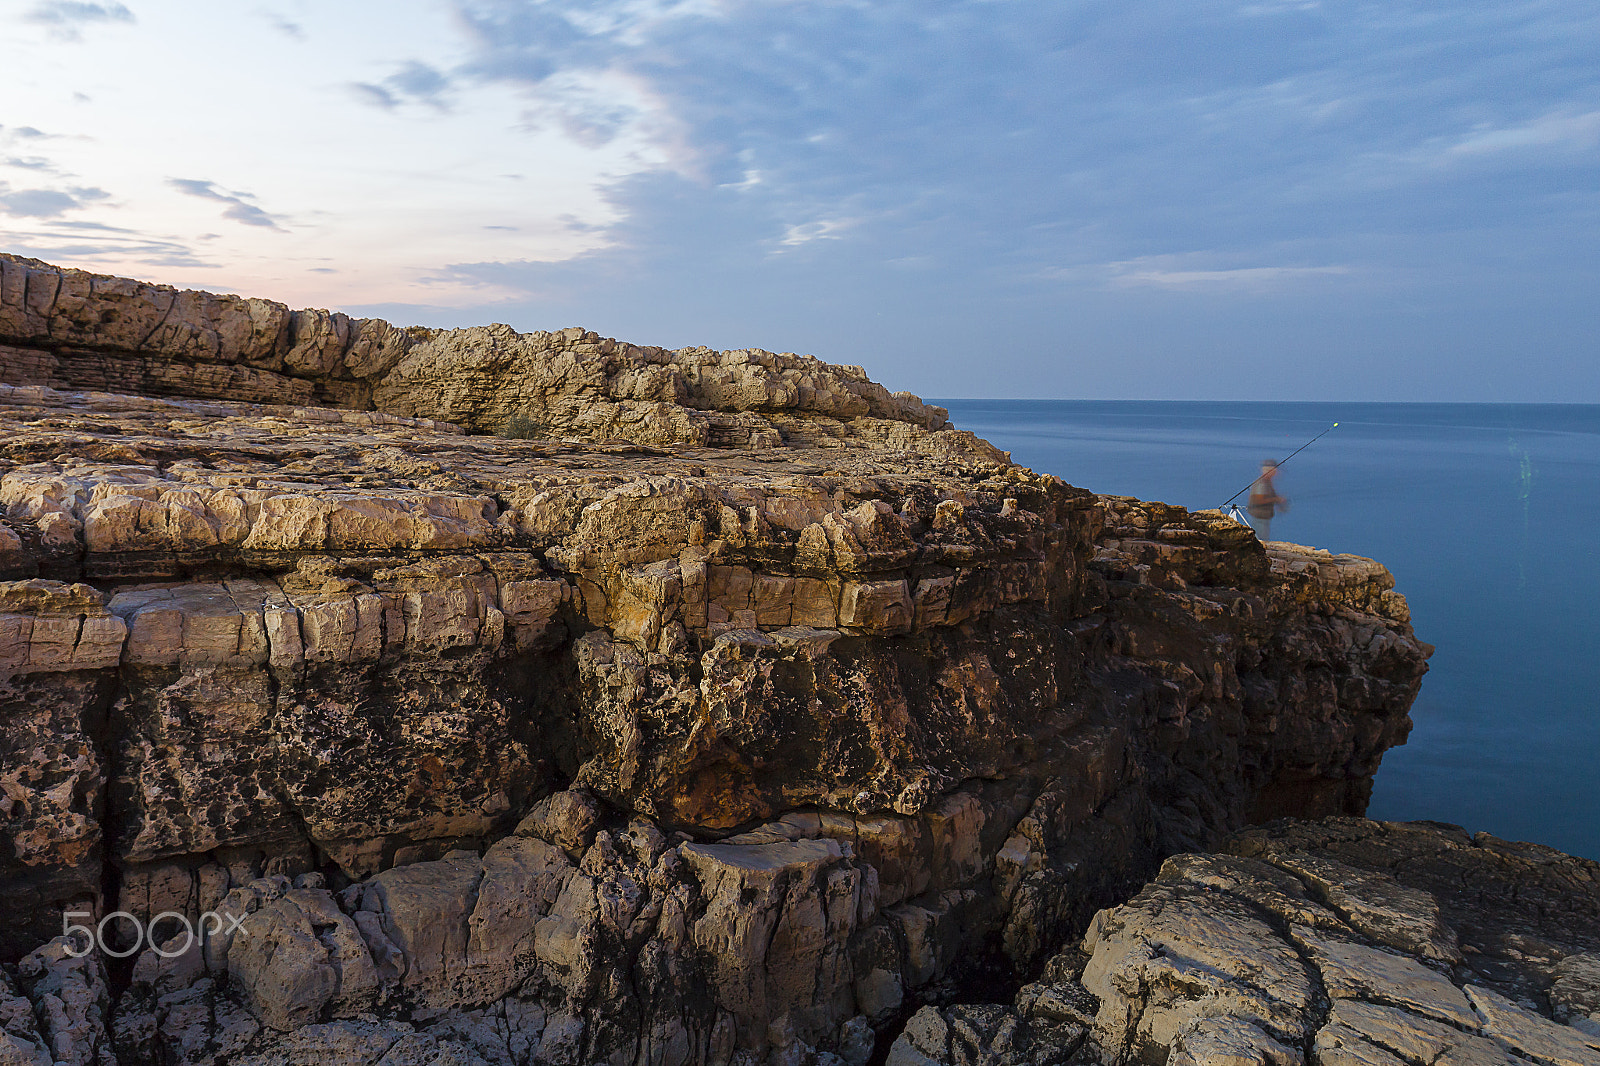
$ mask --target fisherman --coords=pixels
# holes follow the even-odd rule
[[[1249,516],[1249,522],[1261,542],[1269,541],[1271,520],[1280,508],[1287,510],[1288,499],[1277,494],[1274,482],[1279,466],[1277,460],[1267,459],[1262,462],[1260,476],[1251,486],[1246,509]]]

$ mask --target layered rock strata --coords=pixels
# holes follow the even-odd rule
[[[832,1056],[858,1063],[915,1003],[986,973],[1030,966],[1172,852],[1206,847],[1256,817],[1361,812],[1382,752],[1403,739],[1426,656],[1388,573],[1371,561],[1256,540],[1222,516],[1084,492],[1019,467],[927,406],[809,357],[639,349],[580,332],[417,331],[87,275],[0,256],[0,521],[1,888],[18,917],[0,931],[0,958],[22,959],[7,1001],[34,1004],[35,1029],[6,1027],[15,1040],[154,1062],[725,1062]],[[184,951],[175,916],[129,964],[69,957],[63,913],[227,914],[244,922]],[[72,989],[72,1011],[42,1008],[28,973]]]
[[[1057,954],[1012,1003],[922,1008],[887,1056],[891,1066],[931,1064],[1166,1063],[1175,1066],[1401,1066],[1423,1062],[1481,1066],[1595,1066],[1600,1063],[1600,865],[1537,845],[1513,843],[1437,823],[1381,823],[1333,817],[1320,823],[1278,823],[1240,833],[1219,854],[1186,854],[1167,859],[1158,877],[1126,904],[1098,913],[1081,945]]]
[[[73,270],[0,253],[0,382],[148,396],[172,396],[365,410],[444,420],[477,430],[499,430],[513,422],[520,432],[551,438],[627,439],[636,443],[746,448],[854,442],[906,445],[947,426],[946,413],[906,393],[891,394],[857,367],[831,365],[809,356],[753,350],[665,349],[626,344],[580,329],[521,334],[504,325],[448,330],[408,327],[321,310],[293,310],[269,300],[188,291]],[[967,444],[989,453],[968,434]]]

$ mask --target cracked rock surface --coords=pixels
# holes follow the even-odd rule
[[[996,973],[1032,969],[1174,853],[1208,848],[1253,819],[1362,812],[1382,753],[1404,739],[1428,654],[1387,571],[1374,561],[1257,539],[1221,515],[1090,493],[1022,468],[916,399],[805,355],[640,348],[579,331],[428,330],[85,274],[0,254],[0,878],[5,1030],[20,1054],[135,1062],[864,1063],[914,1008]],[[155,925],[154,941],[126,957],[71,960],[62,915],[120,911]],[[236,918],[191,946],[180,927],[210,913]],[[127,951],[132,929],[118,919],[106,946]],[[991,1036],[1004,1011],[961,1022]]]
[[[923,1007],[897,1040],[887,1061],[896,1066],[1085,1062],[1187,1066],[1425,1066],[1437,1063],[1518,1066],[1597,1066],[1600,1057],[1600,865],[1537,845],[1513,843],[1435,823],[1380,823],[1352,817],[1279,823],[1240,832],[1219,853],[1175,855],[1130,902],[1097,914],[1080,946],[1057,955],[1011,1005]]]

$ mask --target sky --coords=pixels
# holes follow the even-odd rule
[[[1600,6],[1589,0],[511,0],[212,3],[180,0],[0,0],[0,250],[92,270],[441,327],[503,321],[525,331],[578,325],[637,343],[796,351],[865,367],[877,381],[932,397],[1600,402]]]

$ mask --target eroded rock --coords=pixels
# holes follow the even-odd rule
[[[1170,853],[1207,847],[1255,817],[1361,812],[1381,753],[1402,739],[1427,654],[1386,571],[1372,561],[1257,541],[1223,516],[1085,492],[1021,468],[917,399],[806,355],[641,348],[575,329],[523,335],[502,326],[441,332],[112,279],[0,255],[0,685],[0,886],[24,917],[0,930],[0,958],[18,959],[58,931],[62,911],[237,920],[171,960],[147,948],[96,1038],[129,1061],[292,1061],[327,1054],[361,1062],[859,1063],[872,1032],[983,971],[1034,967]],[[1352,877],[1284,859],[1260,888],[1213,904],[1218,931],[1277,901],[1331,953],[1384,945],[1448,963],[1463,933],[1383,870]],[[1210,1003],[1254,1003],[1254,1028],[1185,1029],[1193,1010],[1158,960],[1138,971],[1172,996],[1166,1021],[1127,1019],[1129,1039],[1154,1048],[1175,1029],[1187,1056],[1283,1057],[1307,996],[1292,946],[1269,993],[1217,958]],[[1091,1016],[1041,984],[1016,1030],[991,1010],[947,1018],[946,1049],[1019,1048],[1038,1035],[1076,1048]],[[1569,1016],[1590,1010],[1586,971],[1573,963],[1560,996]],[[1248,882],[1249,859],[1211,863],[1208,884]],[[51,1034],[18,1024],[6,1030],[23,1051]]]
[[[977,1042],[952,1039],[962,1007],[922,1010],[897,1040],[894,1051],[906,1062],[1018,1064],[1062,1061],[1062,1044],[1031,1030],[1043,1002],[1064,1002],[1068,1018],[1093,1010],[1092,1029],[1078,1059],[1116,1066],[1133,1063],[1388,1066],[1404,1063],[1510,1064],[1534,1062],[1565,1066],[1600,1063],[1600,1035],[1572,999],[1600,941],[1600,864],[1431,823],[1381,823],[1335,817],[1318,823],[1285,822],[1245,831],[1227,842],[1232,855],[1178,855],[1131,901],[1098,914],[1079,950],[1065,950],[1007,1007],[988,1007],[986,1034]],[[1341,867],[1369,903],[1341,919],[1311,900],[1336,893],[1327,872]],[[1454,959],[1438,958],[1441,929],[1460,947]],[[1409,951],[1393,946],[1396,929],[1415,932]],[[1385,922],[1372,922],[1376,899],[1384,901]]]

